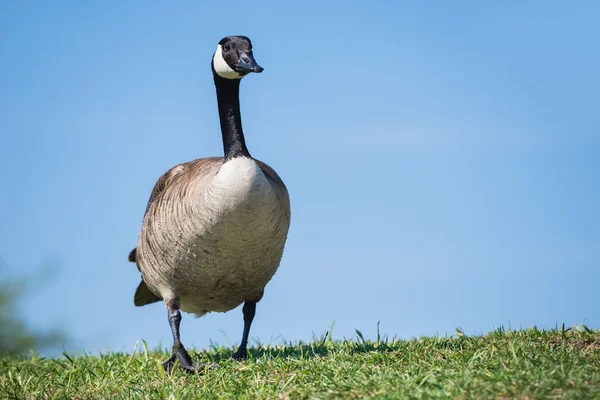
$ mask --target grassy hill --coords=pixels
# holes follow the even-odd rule
[[[39,357],[17,359],[6,357],[0,358],[0,398],[62,398],[81,399],[104,398],[298,398],[464,398],[575,399],[600,398],[600,332],[576,326],[572,329],[508,331],[500,329],[485,336],[468,337],[457,331],[457,337],[365,341],[359,333],[356,341],[323,341],[250,349],[250,359],[243,362],[230,361],[231,349],[219,348],[195,353],[196,358],[206,363],[219,363],[218,367],[207,368],[201,375],[191,375],[178,371],[172,375],[165,374],[160,364],[168,355],[161,351],[148,351],[142,343],[132,354],[111,353],[98,356],[73,357],[66,354],[62,358],[46,359]]]

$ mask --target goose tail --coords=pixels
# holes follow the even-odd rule
[[[128,260],[130,262],[136,262],[136,258],[137,248],[135,248],[129,253]]]

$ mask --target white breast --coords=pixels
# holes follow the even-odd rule
[[[253,159],[245,157],[237,157],[223,164],[220,170],[213,180],[211,185],[207,187],[206,207],[214,207],[213,211],[219,213],[226,212],[242,205],[249,207],[255,206],[260,208],[260,203],[265,201],[272,195],[269,182],[257,164]]]

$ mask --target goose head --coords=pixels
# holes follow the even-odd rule
[[[212,69],[214,74],[222,78],[229,79],[240,79],[251,72],[260,73],[264,69],[258,65],[253,57],[252,46],[250,39],[244,36],[229,36],[222,39],[218,44],[212,60]]]

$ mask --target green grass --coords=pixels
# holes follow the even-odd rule
[[[104,398],[303,398],[466,398],[575,399],[600,398],[600,332],[581,327],[571,329],[507,331],[499,329],[485,336],[466,337],[459,330],[456,337],[423,338],[412,340],[387,340],[365,341],[359,333],[356,341],[340,341],[318,340],[313,343],[250,348],[250,359],[240,363],[230,360],[232,349],[220,348],[192,353],[203,362],[221,364],[218,368],[206,369],[202,375],[191,375],[178,371],[171,375],[165,374],[160,365],[168,354],[161,351],[148,351],[142,343],[131,355],[118,353],[76,357],[67,355],[53,360],[37,357],[17,359],[6,357],[0,358],[0,398],[60,398],[81,399]]]

